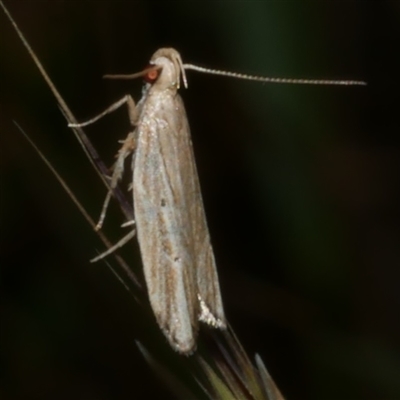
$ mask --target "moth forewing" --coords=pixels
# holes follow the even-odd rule
[[[193,186],[195,187],[196,201],[192,204],[194,216],[191,221],[193,221],[192,226],[195,238],[194,243],[196,258],[197,295],[200,306],[200,311],[199,320],[206,323],[211,326],[222,328],[226,327],[225,319],[219,285],[219,283],[213,250],[211,244],[201,193],[196,166],[192,149],[190,137],[187,155],[188,159],[188,166],[190,166],[190,176],[193,177]]]
[[[198,328],[198,319],[216,327],[224,328],[225,322],[216,269],[206,222],[190,136],[190,131],[183,103],[177,91],[181,71],[179,54],[174,49],[162,49],[153,56],[151,63],[162,66],[158,79],[145,90],[141,113],[137,127],[137,144],[133,170],[133,198],[138,238],[150,302],[159,324],[172,346],[179,352],[190,353],[194,350]]]

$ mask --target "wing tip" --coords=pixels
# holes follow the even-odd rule
[[[195,335],[193,333],[185,338],[179,338],[168,329],[162,328],[162,330],[170,345],[173,349],[180,354],[187,356],[191,355],[195,352],[197,348]]]
[[[198,298],[200,306],[200,314],[198,318],[201,322],[205,323],[213,328],[224,329],[227,327],[225,317],[222,308],[219,311],[220,316],[216,316],[217,313],[213,313],[207,305],[200,295],[198,295]]]

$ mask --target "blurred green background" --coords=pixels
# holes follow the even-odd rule
[[[157,2],[133,1],[4,1],[77,118],[84,121],[129,92],[138,100],[142,82],[103,81],[103,73],[133,73],[144,67],[155,50],[169,45],[179,50],[185,62],[234,71],[287,78],[353,79],[368,80],[368,87],[343,87],[268,85],[188,72],[189,89],[181,91],[188,113],[208,221],[217,262],[227,317],[250,356],[258,352],[287,399],[400,399],[400,278],[398,93],[400,18],[400,2],[191,1]],[[66,125],[55,100],[2,11],[0,15],[0,245],[1,279],[0,399],[114,399],[172,397],[145,364],[133,341],[162,342],[164,352],[172,354],[149,315],[146,320],[131,298],[102,262],[94,265],[88,262],[103,246],[39,158],[11,122],[16,120],[49,158],[96,220],[106,192]],[[85,130],[109,166],[130,125],[124,109]],[[114,241],[122,235],[119,210],[113,206],[104,229]],[[122,252],[137,274],[141,275],[137,245],[127,245]]]

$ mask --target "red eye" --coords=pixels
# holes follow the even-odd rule
[[[144,75],[144,79],[146,82],[151,84],[155,82],[159,76],[160,70],[159,68],[152,68],[152,66],[150,66],[148,72]]]

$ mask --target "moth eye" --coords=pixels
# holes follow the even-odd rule
[[[159,69],[153,68],[155,69],[151,69],[144,75],[144,79],[146,82],[151,84],[155,82],[159,76],[161,70]],[[151,65],[150,68],[152,67]]]

